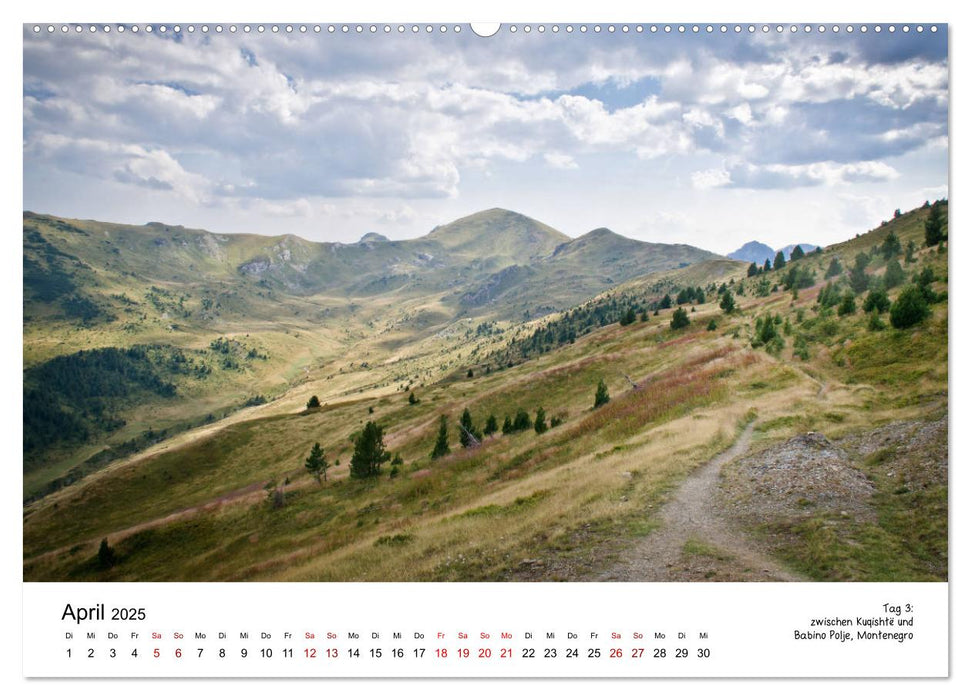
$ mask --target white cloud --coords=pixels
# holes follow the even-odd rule
[[[579,167],[574,158],[568,154],[558,153],[548,153],[544,155],[544,159],[551,167],[559,169],[578,169]]]
[[[490,205],[484,192],[528,191],[538,170],[569,169],[575,173],[556,184],[558,196],[590,195],[600,187],[623,191],[628,182],[652,182],[652,201],[668,201],[674,191],[750,188],[798,189],[915,180],[908,192],[946,182],[946,174],[917,181],[906,160],[922,150],[947,148],[947,62],[932,51],[873,56],[903,37],[855,37],[835,55],[826,37],[721,37],[730,41],[699,42],[697,37],[665,37],[663,42],[632,36],[547,37],[498,35],[486,43],[459,37],[185,36],[181,39],[99,33],[76,36],[24,37],[24,116],[25,179],[33,188],[60,173],[84,177],[70,181],[98,200],[101,192],[143,193],[147,202],[176,201],[229,213],[240,211],[273,219],[336,217],[345,209],[393,227],[429,218],[428,210],[407,204],[422,200],[457,211],[466,199]],[[651,208],[632,184],[627,207]],[[25,201],[54,195],[25,187]]]
[[[715,168],[692,173],[691,178],[692,186],[696,189],[709,189],[726,186],[731,183],[731,175],[727,170]]]
[[[897,179],[901,175],[896,169],[886,163],[873,161],[844,164],[828,161],[799,165],[784,165],[776,164],[757,166],[744,163],[731,166],[727,169],[714,169],[692,173],[692,184],[697,189],[709,189],[721,187],[731,187],[757,189],[786,189],[821,185],[832,186],[863,182],[881,182]]]
[[[25,158],[37,156],[56,159],[67,169],[90,176],[109,176],[116,181],[153,190],[171,190],[185,200],[197,204],[209,201],[214,191],[214,184],[202,176],[188,171],[169,152],[159,148],[148,148],[135,144],[121,144],[95,139],[76,139],[55,135],[44,135],[25,147]]]

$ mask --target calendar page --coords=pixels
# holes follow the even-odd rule
[[[174,22],[26,20],[22,26],[22,522],[23,676],[41,688],[52,679],[237,679],[948,678],[949,666],[949,25],[945,22],[652,22],[645,7],[613,21],[444,21],[420,14],[391,21]]]

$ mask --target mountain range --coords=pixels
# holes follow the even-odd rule
[[[162,224],[129,226],[24,214],[23,441],[23,577],[25,581],[426,581],[718,580],[944,581],[948,580],[948,246],[925,246],[928,222],[947,220],[946,203],[911,211],[785,268],[746,276],[749,263],[679,246],[651,246],[600,228],[574,239],[519,214],[496,209],[466,217],[411,241],[389,241],[374,232],[351,244],[317,243],[290,236],[223,235]],[[921,282],[884,287],[891,258],[859,254],[884,247],[891,233],[911,256],[896,255],[907,277]],[[386,460],[367,476],[357,472],[370,434]],[[688,532],[678,511],[707,512],[718,527]],[[601,289],[565,312],[536,318],[539,308],[589,293]],[[694,476],[727,458],[736,456],[702,489]],[[854,295],[852,283],[861,273],[881,286]],[[326,472],[307,470],[316,451],[325,454]],[[844,261],[860,259],[851,276]],[[826,276],[839,259],[844,271]]]
[[[509,326],[573,307],[625,282],[706,262],[731,266],[740,264],[692,246],[638,242],[601,227],[574,239],[532,218],[505,209],[490,209],[453,221],[412,240],[394,240],[370,231],[355,243],[315,242],[291,235],[224,234],[158,222],[137,226],[23,212],[23,315],[25,411],[25,470],[31,472],[27,490],[44,486],[70,466],[90,458],[85,443],[106,445],[97,464],[151,443],[167,430],[181,430],[262,402],[315,375],[315,370],[346,375],[347,391],[357,391],[367,380],[350,378],[379,358],[403,357],[398,379],[414,379],[455,363],[464,351],[474,355],[483,341]],[[469,350],[463,342],[477,338]]]
[[[140,226],[74,220],[27,212],[23,213],[25,321],[47,317],[81,318],[87,324],[123,315],[128,303],[113,296],[114,289],[137,281],[145,285],[185,286],[185,293],[227,290],[228,284],[236,296],[257,292],[264,298],[273,293],[302,298],[322,294],[361,299],[393,293],[399,299],[437,293],[456,314],[531,317],[567,307],[633,277],[721,256],[692,246],[649,243],[630,239],[606,229],[597,229],[574,239],[528,216],[502,209],[490,209],[454,221],[413,240],[392,240],[372,231],[353,244],[315,242],[291,235],[220,234],[155,222]],[[194,319],[204,319],[206,309]]]
[[[773,261],[778,252],[782,251],[787,261],[790,259],[792,251],[797,245],[801,247],[804,253],[808,253],[819,247],[814,244],[808,244],[804,243],[787,245],[782,248],[775,250],[763,243],[754,240],[745,244],[736,250],[727,254],[728,258],[749,262],[753,262],[762,265],[766,260]]]

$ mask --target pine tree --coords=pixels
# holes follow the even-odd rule
[[[869,277],[866,272],[866,265],[870,259],[863,253],[859,253],[856,258],[856,262],[849,275],[849,284],[853,291],[858,294],[866,291],[869,285]]]
[[[843,296],[838,307],[837,312],[839,316],[846,316],[855,313],[856,309],[855,298],[852,292],[846,291]]]
[[[595,399],[594,408],[597,408],[608,403],[610,399],[607,386],[603,378],[601,378],[598,383],[595,395]]]
[[[380,472],[380,467],[382,463],[389,460],[391,456],[385,449],[382,428],[372,421],[368,421],[361,433],[355,441],[355,450],[351,459],[350,470],[350,475],[355,478],[368,478],[378,476]]]
[[[503,424],[501,430],[502,434],[506,435],[513,432],[513,425],[510,418],[507,414],[504,418]]]
[[[110,569],[115,565],[116,561],[115,553],[113,548],[109,546],[107,538],[106,538],[101,541],[97,555],[99,567],[104,570]]]
[[[880,252],[883,257],[888,260],[901,254],[902,249],[901,244],[899,239],[893,231],[888,233],[880,247]]]
[[[833,256],[830,260],[829,265],[825,274],[825,278],[828,279],[840,275],[842,271],[842,266],[837,258]]]
[[[315,442],[305,463],[305,467],[310,474],[317,480],[318,484],[322,484],[322,480],[326,480],[326,470],[330,467],[321,448],[319,442]]]
[[[925,266],[920,274],[915,274],[913,279],[928,304],[938,301],[938,296],[933,290],[931,286],[935,279],[935,276],[931,268]]]
[[[515,416],[512,427],[514,432],[528,430],[533,424],[527,412],[522,409],[518,409]]]
[[[534,427],[537,434],[545,433],[548,429],[545,415],[545,411],[541,406],[537,411]]]
[[[925,222],[925,241],[927,246],[930,247],[937,245],[947,238],[944,228],[946,223],[942,210],[941,202],[937,201],[931,207],[929,215]]]
[[[490,436],[498,431],[498,425],[497,420],[494,414],[490,414],[488,417],[483,431],[485,435]]]
[[[874,313],[881,314],[889,310],[891,303],[886,291],[882,286],[878,288],[870,291],[863,305],[863,310],[867,313],[876,312]]]
[[[917,247],[913,240],[909,240],[907,245],[905,253],[905,262],[909,264],[915,262],[915,255]]]
[[[890,321],[894,328],[901,329],[915,325],[923,320],[931,313],[924,295],[918,286],[911,285],[904,289],[898,298],[890,307]]]
[[[756,318],[755,329],[755,340],[752,347],[758,347],[769,344],[779,336],[776,330],[776,325],[770,314],[766,314],[764,317]]]
[[[772,265],[771,261],[767,258],[765,261],[763,268],[763,272],[768,272],[772,270]]]
[[[779,250],[776,255],[773,264],[773,269],[780,270],[784,268],[786,264],[785,253],[781,250]]]
[[[759,268],[756,263],[752,262],[749,267],[747,271],[747,277],[751,277],[756,276],[759,272]]]
[[[660,303],[659,306],[660,309],[666,309],[671,308],[673,302],[672,301],[670,294],[665,294]]]
[[[734,297],[730,291],[725,291],[721,298],[719,306],[726,314],[731,314],[735,308],[735,304]]]
[[[440,424],[436,442],[431,455],[431,459],[436,459],[448,454],[450,450],[448,443],[448,434],[447,419],[443,414],[440,418]]]
[[[800,260],[805,257],[805,253],[800,245],[796,245],[793,249],[790,254],[790,262],[794,262]]]
[[[463,413],[460,420],[460,441],[463,447],[467,448],[476,445],[481,442],[482,436],[475,426],[472,419],[470,412],[467,407]]]
[[[886,267],[883,280],[884,286],[889,289],[893,288],[904,282],[906,277],[902,268],[896,258],[891,258]]]
[[[620,326],[625,326],[633,324],[637,318],[635,309],[632,307],[630,307],[623,316],[620,321]]]
[[[409,396],[408,401],[410,405],[414,405],[418,403],[419,403],[420,400],[416,397],[413,391],[412,391]]]
[[[828,282],[820,291],[817,300],[822,308],[829,308],[838,304],[840,300],[840,296],[838,291],[838,287],[831,282]]]
[[[688,326],[690,322],[687,312],[682,308],[680,307],[675,310],[670,323],[670,326],[674,331]]]

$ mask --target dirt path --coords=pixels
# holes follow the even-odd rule
[[[754,425],[749,424],[735,443],[694,472],[657,514],[663,525],[632,547],[619,563],[599,577],[605,581],[790,581],[801,580],[762,552],[760,547],[749,540],[718,512],[716,502],[719,475],[723,466],[748,452]]]

